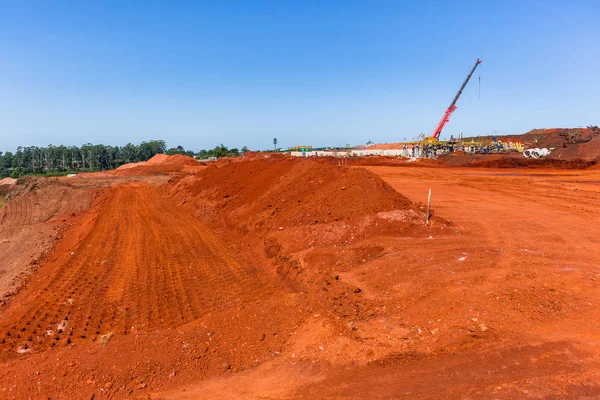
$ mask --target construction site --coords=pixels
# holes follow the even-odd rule
[[[28,176],[0,179],[0,399],[265,399],[338,398],[381,399],[418,398],[591,399],[600,398],[600,290],[600,127],[534,129],[523,134],[441,138],[460,97],[481,62],[478,58],[432,133],[412,141],[323,150],[301,145],[272,151],[248,151],[234,157],[199,160],[189,156],[158,154],[146,161],[128,163],[112,170],[53,177]]]
[[[261,152],[205,163],[186,156],[157,155],[149,161],[123,166],[115,170],[66,177],[3,179],[0,188],[4,204],[0,210],[0,399],[40,398],[271,399],[316,398],[599,398],[600,243],[598,233],[600,209],[600,136],[597,128],[539,130],[496,140],[522,142],[525,148],[554,148],[546,157],[527,157],[518,152],[471,154],[458,147],[437,157],[383,156],[294,157],[291,153]],[[372,149],[406,150],[403,143],[372,145]],[[425,140],[421,146],[439,145]]]

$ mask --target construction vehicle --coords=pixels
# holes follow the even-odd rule
[[[452,102],[445,112],[441,120],[434,131],[432,135],[424,140],[425,144],[434,144],[438,143],[441,133],[445,125],[449,120],[452,114],[457,108],[456,104],[463,91],[470,79],[478,65],[483,61],[478,58],[475,64],[458,91]]]

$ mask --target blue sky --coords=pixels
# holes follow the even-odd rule
[[[484,61],[465,91],[442,137],[457,134],[521,133],[534,128],[600,125],[600,26],[600,2],[596,1],[248,1],[22,1],[0,1],[0,150],[13,150],[19,145],[104,143],[116,146],[155,138],[196,150],[223,143],[230,147],[268,148],[276,136],[281,145],[338,145],[397,141],[431,133],[477,57]],[[481,74],[481,99],[478,92]]]

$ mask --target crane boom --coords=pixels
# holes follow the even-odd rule
[[[441,120],[437,126],[434,132],[430,138],[430,140],[438,140],[443,129],[445,125],[449,120],[451,115],[457,109],[456,104],[463,91],[470,79],[475,70],[482,60],[478,59],[463,83],[460,88],[449,107],[445,112]]]

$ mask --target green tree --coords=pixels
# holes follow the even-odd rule
[[[161,140],[150,140],[137,145],[130,143],[123,147],[86,143],[80,147],[74,146],[54,145],[50,144],[45,147],[30,146],[26,147],[19,146],[14,154],[10,152],[0,152],[0,177],[13,176],[20,176],[31,173],[47,173],[89,171],[113,169],[125,163],[147,160],[157,154],[166,152],[166,143]],[[193,157],[195,153],[189,150],[185,150],[182,146],[178,146],[168,151],[173,154],[185,154]],[[225,146],[221,145],[216,148],[218,153],[225,157],[229,152]],[[209,150],[205,155],[214,156],[214,150]]]
[[[131,143],[129,143],[123,147],[121,153],[123,162],[126,163],[130,163],[139,161],[139,148]]]
[[[166,143],[162,140],[150,140],[152,141],[142,142],[139,146],[139,153],[141,161],[145,161],[155,156],[153,155],[166,153]]]
[[[215,147],[213,150],[213,156],[218,158],[227,156],[228,150],[228,148],[221,143],[220,145]]]
[[[19,178],[25,174],[25,170],[23,168],[19,167],[15,168],[14,168],[10,175],[11,177],[15,179]]]

